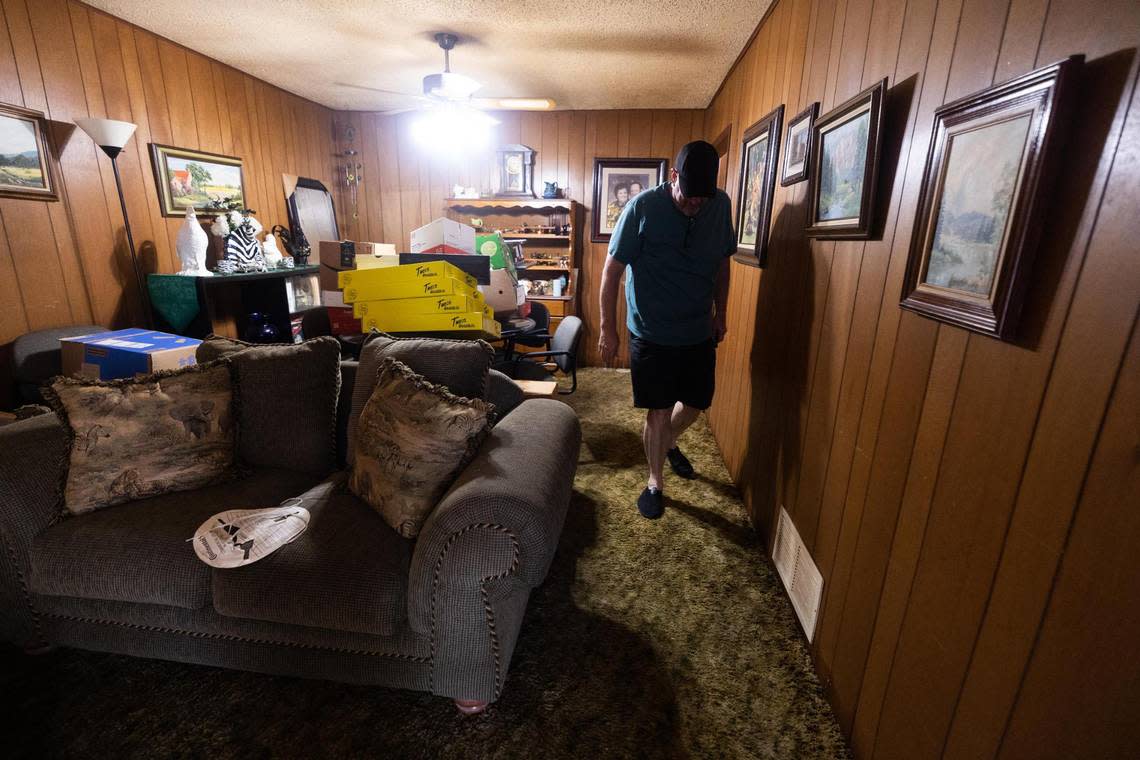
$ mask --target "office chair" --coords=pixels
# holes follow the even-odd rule
[[[559,394],[570,394],[576,390],[576,382],[577,354],[582,332],[582,320],[575,316],[567,316],[562,320],[551,339],[550,350],[516,355],[508,374],[514,379],[541,380],[550,380],[557,379],[537,360],[544,359],[551,360],[563,374],[570,374],[572,383],[568,390],[559,388]]]

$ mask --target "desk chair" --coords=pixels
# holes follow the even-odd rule
[[[551,341],[552,337],[549,331],[549,312],[546,306],[540,302],[532,301],[529,316],[535,323],[535,328],[515,337],[514,341],[515,345],[524,345],[530,347],[551,350]]]
[[[571,375],[572,384],[568,390],[558,389],[560,394],[570,394],[576,390],[576,376],[577,354],[582,332],[582,320],[575,316],[566,316],[561,322],[551,339],[550,350],[520,354],[515,357],[507,373],[512,379],[547,380],[557,379],[538,360],[542,359],[551,360],[562,373]]]

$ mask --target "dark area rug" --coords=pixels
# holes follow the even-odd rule
[[[680,441],[700,476],[691,482],[667,477],[665,517],[652,523],[639,517],[633,504],[646,478],[640,433],[643,416],[631,408],[628,373],[590,368],[580,373],[578,392],[567,398],[583,419],[584,441],[574,495],[559,550],[547,582],[533,592],[503,695],[483,716],[462,718],[447,699],[411,692],[269,676],[72,650],[31,658],[9,648],[0,650],[3,750],[5,757],[99,757],[676,758],[840,758],[850,756],[816,678],[793,613],[759,539],[749,524],[703,418]]]

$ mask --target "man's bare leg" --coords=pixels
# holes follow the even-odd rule
[[[649,475],[648,484],[651,489],[663,490],[663,470],[666,452],[670,448],[671,428],[671,415],[673,410],[667,408],[648,410],[646,421],[643,431],[643,442],[649,468]]]
[[[676,447],[678,438],[699,416],[702,410],[677,402],[672,410],[670,422],[670,437],[666,451]]]

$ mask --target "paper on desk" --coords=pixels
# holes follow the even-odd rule
[[[291,542],[307,528],[310,518],[309,511],[297,505],[281,505],[273,508],[229,510],[213,515],[200,526],[191,539],[196,554],[204,563],[217,568],[234,568],[253,563]]]

